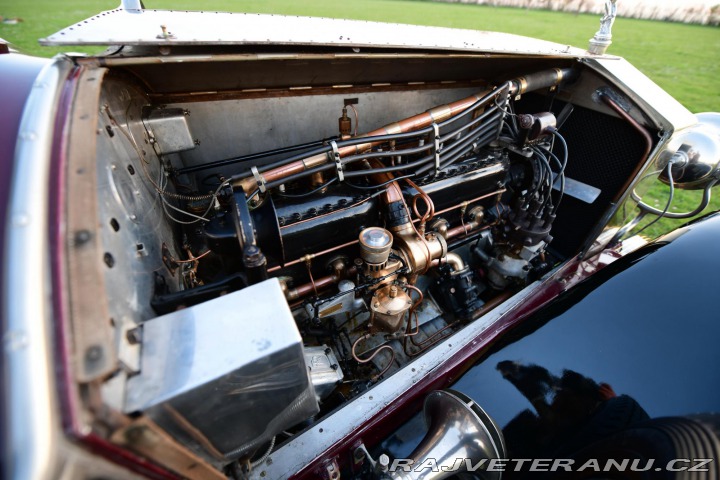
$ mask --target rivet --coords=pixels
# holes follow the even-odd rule
[[[33,141],[37,138],[35,132],[29,131],[31,132],[21,132],[19,136],[21,140]]]
[[[75,246],[78,246],[86,243],[90,240],[91,236],[91,233],[87,230],[80,230],[75,233],[74,238],[74,242]]]
[[[25,213],[16,213],[12,218],[12,222],[13,226],[20,227],[24,227],[30,224],[30,216]]]
[[[3,347],[6,352],[11,352],[20,350],[25,348],[29,343],[28,338],[25,332],[21,331],[7,331],[3,337]]]

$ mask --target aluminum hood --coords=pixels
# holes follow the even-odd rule
[[[587,51],[569,46],[510,34],[478,31],[335,19],[241,13],[173,11],[121,8],[100,13],[40,40],[41,45],[132,45],[155,46],[182,45],[237,46],[252,45],[324,46],[360,48],[440,50],[447,51],[549,56],[576,57],[591,56]]]

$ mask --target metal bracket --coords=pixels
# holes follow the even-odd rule
[[[256,181],[258,187],[261,193],[265,193],[267,189],[266,188],[266,182],[264,178],[259,172],[257,167],[253,166],[252,168],[251,166],[251,171]]]
[[[338,179],[340,182],[344,181],[344,175],[343,168],[339,151],[336,143],[333,139],[330,144],[333,154],[333,158],[336,166]]]
[[[435,174],[436,176],[440,169],[440,152],[441,148],[440,143],[440,138],[439,127],[437,123],[432,123],[432,127],[434,132],[434,142],[435,164]]]

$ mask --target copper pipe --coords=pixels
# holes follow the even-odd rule
[[[389,370],[395,359],[395,352],[391,345],[384,344],[371,350],[372,354],[368,357],[364,358],[359,357],[355,350],[358,344],[362,341],[371,337],[371,334],[367,334],[359,338],[352,344],[351,353],[354,360],[359,363],[367,363],[371,361],[384,349],[389,349],[391,354],[391,358],[387,365],[378,373],[371,378],[372,382],[376,380]]]
[[[415,214],[420,220],[420,233],[424,234],[425,230],[425,226],[427,222],[431,221],[435,214],[435,209],[433,201],[427,193],[410,179],[406,177],[405,181],[419,193],[413,197],[413,210]],[[421,197],[426,204],[427,210],[424,215],[420,215],[417,206],[417,200]]]
[[[359,240],[354,240],[319,252],[313,253],[308,254],[298,259],[293,260],[284,264],[284,266],[275,266],[268,269],[268,274],[279,270],[282,268],[287,267],[316,258],[321,256],[359,243]]]
[[[469,206],[471,204],[495,195],[500,195],[505,192],[506,192],[506,188],[502,188],[497,191],[480,196],[467,201],[462,202],[453,206],[446,208],[440,211],[435,212],[436,217],[444,213],[460,208],[465,205],[465,206]]]
[[[370,138],[368,142],[356,145],[342,147],[338,149],[340,158],[351,155],[360,154],[382,143],[382,141],[372,141],[370,137],[391,134],[404,133],[424,128],[432,124],[444,121],[466,110],[493,90],[487,90],[448,104],[435,107],[427,111],[399,121],[388,124],[378,129],[369,132],[361,136]],[[509,91],[510,95],[519,94],[538,89],[558,85],[565,79],[573,75],[573,70],[569,68],[560,69],[556,68],[530,74],[511,81]],[[267,171],[262,174],[266,183],[273,182],[318,166],[326,164],[330,161],[327,154],[323,153],[305,159],[296,161]],[[255,178],[250,176],[236,182],[234,186],[239,186],[248,194],[254,189],[256,182]]]
[[[465,264],[461,257],[457,254],[453,252],[449,252],[446,256],[446,263],[452,267],[455,272],[459,272],[466,268]]]
[[[623,193],[628,190],[631,184],[643,168],[646,160],[648,159],[653,146],[652,138],[648,131],[633,118],[624,110],[611,98],[604,94],[601,99],[618,114],[622,118],[626,121],[639,133],[643,136],[646,146],[638,166],[620,191],[619,195],[612,201],[616,202]]]
[[[310,283],[314,292],[315,296],[319,296],[318,295],[317,285],[312,274],[311,266],[311,262],[309,259],[306,263],[307,272],[310,279]],[[331,280],[335,280],[336,275],[333,275]]]
[[[438,106],[420,114],[389,124],[365,134],[360,137],[369,137],[410,132],[426,127],[434,123],[443,121],[466,110],[491,91],[484,91],[446,105]],[[267,183],[282,179],[294,174],[325,164],[329,161],[328,156],[323,153],[266,171],[262,175]],[[344,157],[362,153],[374,147],[383,143],[383,141],[369,141],[361,144],[342,147],[338,149],[340,157]],[[253,176],[242,179],[238,184],[247,194],[253,189],[256,182]]]
[[[336,273],[328,276],[322,277],[314,281],[299,286],[293,289],[288,290],[286,297],[289,302],[303,297],[309,294],[313,293],[317,290],[321,290],[338,282],[341,278]]]
[[[446,236],[446,240],[449,240],[458,236],[462,235],[466,235],[479,226],[479,222],[472,221],[466,224],[463,224],[453,228],[448,229]]]
[[[448,230],[446,240],[449,240],[462,235],[467,235],[471,233],[477,229],[481,225],[477,222],[473,221],[468,223]],[[490,227],[489,225],[479,230],[484,230]]]
[[[330,286],[339,282],[343,277],[342,272],[336,272],[336,273],[323,277],[289,290],[286,293],[286,300],[291,301],[296,300],[315,292],[316,290],[320,291]],[[357,269],[354,266],[347,269],[345,277],[351,277],[356,273]]]
[[[475,311],[473,316],[473,320],[478,318],[493,309],[514,295],[514,293],[510,288],[494,297],[487,302],[482,305],[479,309]]]

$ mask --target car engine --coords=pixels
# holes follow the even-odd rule
[[[102,275],[75,277],[70,297],[77,350],[95,353],[77,357],[78,380],[102,399],[102,425],[118,443],[161,462],[172,462],[133,436],[139,420],[159,437],[166,435],[216,469],[230,471],[251,467],[263,454],[370,389],[503,302],[577,253],[627,176],[639,166],[637,134],[588,94],[605,83],[568,59],[518,62],[458,58],[449,62],[444,55],[407,55],[368,69],[368,58],[346,60],[310,52],[304,61],[270,54],[266,57],[219,57],[197,77],[187,60],[167,57],[164,65],[127,58],[87,59],[99,104],[94,142],[96,166],[75,164],[88,144],[69,145],[69,182],[96,175],[96,211],[72,207],[83,203],[82,188],[68,192],[68,223],[97,222],[101,226],[95,247],[103,261],[99,268],[81,255],[83,242],[73,236],[67,259]],[[613,176],[601,190],[588,184],[605,145],[602,135],[584,138],[589,124],[626,142]],[[90,309],[95,318],[111,318],[109,328],[87,323]],[[434,71],[457,78],[451,81],[431,78]],[[87,295],[91,287],[108,295]]]
[[[143,371],[128,382],[128,411],[163,408],[158,421],[182,430],[169,410],[192,423],[196,416],[223,459],[238,459],[317,412],[362,392],[479,315],[486,308],[546,272],[554,262],[545,251],[552,239],[550,232],[564,190],[563,179],[568,153],[552,112],[515,115],[508,100],[514,95],[559,84],[573,75],[570,69],[553,69],[513,79],[471,95],[356,136],[348,109],[359,111],[353,99],[343,100],[337,135],[308,144],[254,154],[252,159],[237,158],[176,170],[166,169],[155,185],[167,216],[179,225],[183,257],[174,257],[166,245],[162,260],[182,278],[183,289],[171,292],[160,283],[151,302],[154,311],[166,315],[144,326]],[[245,423],[244,436],[221,434],[221,423],[259,414],[242,408],[216,404],[217,427],[202,421],[193,398],[210,388],[228,388],[216,370],[200,376],[192,364],[186,368],[198,377],[179,391],[158,376],[168,359],[165,346],[186,321],[195,332],[190,340],[196,353],[201,329],[256,336],[251,342],[268,342],[267,350],[227,370],[236,389],[257,392],[241,394],[266,404],[266,419]],[[257,301],[271,291],[257,320],[272,323],[272,342],[245,325],[220,325],[223,309],[255,310],[246,303]],[[183,128],[184,111],[159,107],[146,112],[146,124],[158,143],[166,142],[154,130]],[[300,335],[276,352],[271,350],[296,328]],[[190,321],[188,312],[206,311],[202,320]],[[271,390],[287,400],[270,402]],[[306,362],[309,382],[303,381]],[[276,384],[270,388],[259,388],[267,382]],[[220,165],[223,171],[206,174]]]

